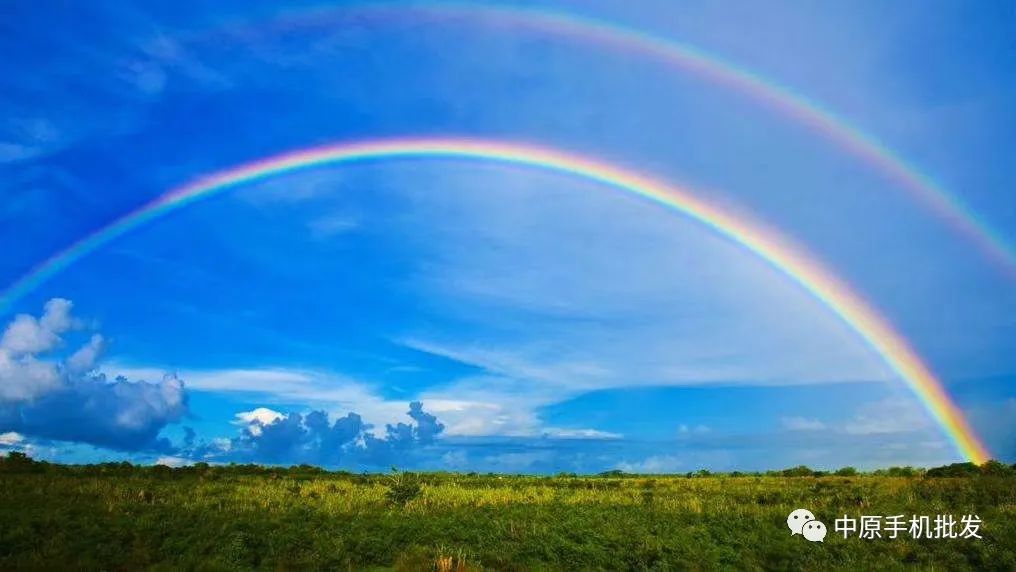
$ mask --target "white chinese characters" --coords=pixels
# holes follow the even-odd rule
[[[957,521],[953,514],[942,514],[932,517],[925,515],[913,515],[908,519],[906,515],[874,516],[864,515],[857,519],[844,514],[842,518],[834,519],[834,532],[843,534],[844,539],[855,533],[859,538],[869,540],[882,538],[895,539],[905,534],[913,539],[981,539],[980,528],[982,521],[978,515],[964,515]]]

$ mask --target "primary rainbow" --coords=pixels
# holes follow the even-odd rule
[[[588,158],[547,148],[492,141],[449,138],[404,138],[354,142],[300,150],[274,156],[208,175],[169,192],[112,223],[92,233],[41,263],[3,292],[0,298],[0,310],[5,309],[15,300],[92,251],[155,218],[196,201],[257,180],[322,165],[399,158],[452,158],[494,161],[543,169],[577,176],[642,197],[695,219],[746,248],[786,275],[829,308],[860,336],[908,385],[964,458],[980,464],[989,458],[988,452],[933,374],[899,333],[856,293],[820,264],[773,231],[739,214],[710,205],[683,188],[671,185]]]
[[[242,39],[269,29],[285,31],[305,27],[323,27],[342,19],[356,18],[401,19],[427,16],[442,21],[457,18],[467,18],[484,23],[522,27],[610,47],[652,58],[731,89],[772,108],[820,133],[833,144],[860,159],[908,192],[966,237],[1010,277],[1016,277],[1016,253],[1001,234],[980,218],[956,196],[950,194],[933,180],[876,139],[820,105],[787,87],[693,46],[676,42],[639,30],[566,12],[540,8],[525,8],[491,4],[479,5],[445,2],[410,3],[406,2],[368,3],[289,12],[266,27],[243,25],[227,28],[234,38]]]

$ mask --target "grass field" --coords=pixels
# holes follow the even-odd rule
[[[869,476],[784,477],[780,476],[543,477],[435,474],[390,476],[277,470],[248,474],[238,469],[208,468],[177,470],[116,466],[0,472],[0,569],[295,569],[497,570],[752,569],[822,570],[834,568],[861,570],[898,568],[909,564],[938,569],[1016,570],[1016,478],[1009,476],[948,478]],[[864,539],[833,532],[833,519],[845,515],[979,515],[983,539]],[[809,508],[830,530],[824,543],[810,542],[788,532],[787,513],[798,507]]]

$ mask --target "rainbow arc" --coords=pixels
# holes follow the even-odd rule
[[[267,24],[237,25],[213,31],[230,33],[232,39],[242,39],[266,32],[289,33],[303,29],[328,27],[343,22],[400,20],[442,22],[465,20],[483,25],[519,28],[582,42],[650,59],[736,92],[819,134],[836,148],[858,159],[906,192],[964,236],[1009,277],[1016,278],[1016,253],[1005,237],[969,208],[960,197],[948,192],[931,177],[911,164],[875,137],[795,90],[692,45],[678,42],[640,30],[568,12],[541,8],[436,1],[423,3],[406,2],[356,3],[335,7],[307,9],[286,13]]]
[[[271,157],[207,175],[163,195],[110,224],[91,233],[38,265],[0,294],[0,310],[93,251],[156,218],[206,198],[261,180],[323,165],[408,158],[450,158],[498,162],[563,173],[579,177],[640,197],[696,220],[766,261],[826,306],[874,350],[909,387],[962,456],[980,464],[989,458],[988,452],[941,384],[901,334],[856,292],[824,266],[775,231],[738,213],[708,203],[686,188],[662,182],[591,158],[540,147],[494,141],[451,138],[405,138],[361,141],[300,150]]]

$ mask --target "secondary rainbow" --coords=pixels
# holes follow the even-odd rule
[[[324,27],[350,18],[408,19],[429,17],[443,23],[456,18],[468,18],[475,23],[525,28],[614,48],[657,60],[731,89],[767,106],[821,134],[834,145],[860,159],[908,192],[972,242],[1010,277],[1016,278],[1016,252],[1003,236],[980,218],[957,197],[947,192],[930,177],[913,166],[871,135],[851,125],[847,121],[791,89],[700,49],[639,30],[562,11],[493,5],[471,5],[446,2],[412,3],[397,2],[393,3],[369,3],[303,10],[275,19],[269,26],[241,25],[226,28],[227,35],[240,40],[271,30],[289,31],[306,27]]]
[[[38,265],[4,292],[0,298],[0,310],[87,254],[153,219],[197,201],[251,182],[322,165],[404,158],[449,158],[491,161],[519,165],[578,176],[646,199],[695,219],[754,253],[791,279],[824,304],[850,327],[903,379],[964,458],[980,464],[989,458],[988,452],[934,375],[900,334],[867,303],[827,269],[772,230],[739,214],[709,204],[682,187],[671,185],[592,159],[547,148],[494,141],[450,138],[405,138],[354,142],[306,149],[274,156],[208,175],[167,193],[107,226],[99,229]]]

